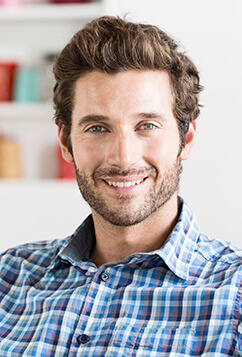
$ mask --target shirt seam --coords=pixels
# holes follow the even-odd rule
[[[237,297],[235,301],[234,316],[232,328],[232,334],[233,348],[233,352],[234,352],[236,347],[238,344],[238,329],[240,320],[239,318],[240,312],[239,310],[240,306],[239,302],[241,301],[242,295],[242,281],[241,279],[240,285],[238,291]]]
[[[224,260],[224,258],[222,257],[212,258],[208,258],[199,248],[194,250],[195,251],[203,256],[206,261],[211,262],[221,262],[230,266],[236,264],[240,263],[239,262],[239,259],[241,259],[241,257],[237,255],[236,255],[237,259],[233,261],[229,262]],[[235,252],[233,253],[237,254]]]

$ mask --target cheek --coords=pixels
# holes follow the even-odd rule
[[[97,144],[97,141],[92,141],[83,139],[85,140],[75,141],[73,145],[73,153],[74,159],[78,168],[85,171],[86,172],[90,171],[91,172],[98,166],[99,166],[102,161],[103,154],[99,144]]]
[[[172,138],[167,137],[163,138],[157,137],[158,138],[153,138],[149,143],[145,151],[146,153],[147,159],[149,158],[150,163],[158,169],[161,168],[163,169],[168,168],[174,163],[177,157],[179,148],[179,143]]]

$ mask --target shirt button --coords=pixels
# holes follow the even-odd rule
[[[90,337],[88,335],[84,334],[83,334],[77,337],[77,339],[78,343],[80,344],[84,344],[90,341]]]
[[[104,272],[101,274],[101,280],[105,282],[109,280],[109,276],[108,273]]]

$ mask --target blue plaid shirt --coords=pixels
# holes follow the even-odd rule
[[[108,356],[119,357],[138,356],[142,357],[173,356],[242,356],[241,332],[242,256],[240,251],[228,243],[212,239],[199,233],[197,221],[183,201],[180,217],[174,229],[161,249],[152,252],[133,254],[122,261],[103,265],[98,269],[89,258],[90,251],[95,243],[95,238],[92,217],[88,217],[72,236],[64,240],[27,244],[9,250],[0,256],[0,357],[39,356],[43,357],[50,356],[62,357],[66,356]]]

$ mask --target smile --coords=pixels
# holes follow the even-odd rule
[[[142,178],[144,179],[141,179],[133,181],[114,181],[104,180],[108,185],[116,187],[130,187],[138,185],[143,182],[146,178]]]

